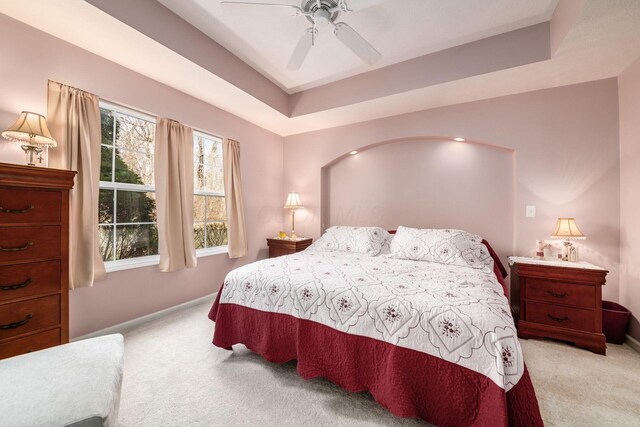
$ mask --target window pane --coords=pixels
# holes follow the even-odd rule
[[[222,166],[218,167],[210,165],[205,165],[194,163],[194,186],[196,191],[206,191],[224,193],[224,186]]]
[[[101,162],[100,179],[101,181],[112,182],[112,169],[113,147],[101,145]]]
[[[99,208],[98,212],[99,216],[99,224],[113,223],[113,215],[114,195],[114,191],[109,189],[99,189]]]
[[[195,224],[194,227],[194,232],[195,248],[197,249],[201,249],[205,247],[205,233],[204,224],[200,223],[201,224]]]
[[[99,226],[100,238],[100,252],[104,261],[109,261],[113,260],[113,238],[114,226]]]
[[[116,156],[115,161],[115,181],[118,182],[154,186],[153,163],[153,152],[141,153],[136,151],[126,150],[116,148],[115,152]]]
[[[225,197],[207,196],[207,221],[224,221],[227,219],[226,214]]]
[[[219,222],[215,223],[209,223],[206,225],[207,229],[206,231],[207,243],[207,247],[213,247],[225,245],[227,244],[227,224],[223,222]]]
[[[154,185],[153,174],[153,163],[155,128],[155,124],[144,120],[122,115],[116,115],[116,146],[117,144],[115,164],[116,182],[150,185]]]
[[[205,221],[205,196],[198,195],[194,195],[194,222],[201,222]]]
[[[101,108],[100,110],[101,114],[102,144],[113,145],[113,115],[112,111],[105,109]]]
[[[217,141],[199,136],[194,136],[194,162],[199,163],[218,166],[222,167],[222,144]]]
[[[158,254],[158,234],[156,224],[148,224],[146,225],[128,225],[122,226],[118,225],[116,231],[116,259],[125,259],[138,257]]]
[[[117,223],[148,222],[156,222],[156,210],[155,193],[149,192],[142,192],[117,190]]]

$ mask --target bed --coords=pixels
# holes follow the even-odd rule
[[[282,363],[297,359],[297,371],[305,379],[324,377],[350,391],[369,391],[375,400],[396,415],[403,417],[417,417],[439,426],[476,425],[480,426],[543,425],[533,386],[524,362],[504,287],[505,269],[489,244],[476,236],[472,247],[458,254],[459,265],[450,261],[454,247],[440,244],[439,251],[448,257],[445,263],[398,258],[382,248],[376,255],[353,250],[353,239],[342,250],[321,240],[306,250],[297,254],[259,261],[236,269],[228,274],[208,315],[215,323],[213,345],[228,349],[235,344],[242,344],[271,362]],[[471,262],[483,259],[484,265],[465,266],[464,256]],[[418,245],[409,243],[407,250],[418,253]]]

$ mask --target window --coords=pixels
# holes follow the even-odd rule
[[[158,238],[153,168],[154,154],[155,118],[147,116],[106,104],[101,104],[101,114],[102,134],[99,206],[100,249],[104,261],[114,261],[149,256],[158,254]]]
[[[154,176],[155,117],[101,101],[100,105],[102,130],[99,205],[100,250],[108,271],[136,266],[158,264],[158,238]],[[222,144],[220,138],[194,130],[194,230],[195,244],[198,256],[223,252],[227,243],[227,224],[223,177]]]
[[[222,153],[222,144],[220,139],[200,132],[194,132],[194,233],[195,245],[198,250],[218,247],[227,245],[227,224],[224,188]]]

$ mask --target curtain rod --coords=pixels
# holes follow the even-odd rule
[[[122,107],[133,110],[154,119],[160,115],[136,107],[132,107],[126,104],[120,102],[114,101],[110,99],[99,96],[100,100],[106,102],[104,103],[110,104],[116,107]],[[188,124],[183,123],[184,125],[189,127],[193,129],[194,131],[207,134],[220,139],[224,139],[225,137],[219,135],[209,131],[204,130]]]

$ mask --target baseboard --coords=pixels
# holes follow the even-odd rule
[[[133,328],[154,320],[168,315],[203,303],[209,301],[213,303],[216,297],[217,293],[218,292],[211,294],[177,305],[137,318],[106,328],[81,336],[71,339],[72,342],[95,337],[118,333],[122,333]]]
[[[626,343],[632,348],[638,352],[640,352],[640,342],[628,334],[626,334]]]

